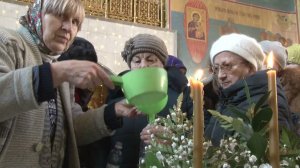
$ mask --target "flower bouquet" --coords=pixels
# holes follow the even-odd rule
[[[203,152],[204,158],[202,162],[202,167],[261,167],[270,167],[268,153],[268,124],[272,116],[272,110],[269,108],[262,108],[262,105],[267,101],[269,94],[264,95],[256,104],[252,102],[246,85],[246,93],[250,106],[246,111],[242,111],[233,106],[228,106],[237,117],[235,118],[223,115],[217,111],[209,110],[213,117],[216,117],[224,129],[234,132],[233,136],[222,139],[219,146],[213,146],[209,140],[205,140],[203,144]],[[140,166],[142,168],[146,167],[159,168],[169,167],[174,168],[193,168],[193,125],[192,120],[188,120],[185,114],[180,110],[182,98],[182,96],[179,96],[177,105],[170,109],[170,115],[165,118],[158,117],[153,124],[165,128],[158,134],[152,135],[152,141],[145,149],[145,157],[141,159]],[[295,133],[281,127],[280,146],[280,167],[299,167],[300,163],[300,139]]]

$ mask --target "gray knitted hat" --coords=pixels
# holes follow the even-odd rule
[[[276,41],[272,41],[264,40],[265,41],[261,41],[260,44],[264,52],[264,53],[269,54],[272,50],[273,52],[275,61],[279,64],[282,69],[284,69],[286,67],[287,57],[287,50],[280,42]]]
[[[122,51],[121,55],[128,65],[130,68],[130,63],[133,57],[134,56],[139,53],[143,53],[147,52],[155,54],[165,66],[166,62],[166,61],[168,57],[168,53],[167,48],[163,40],[159,38],[156,36],[148,34],[139,34],[132,38],[131,38],[127,41],[126,42],[124,47],[124,51]]]

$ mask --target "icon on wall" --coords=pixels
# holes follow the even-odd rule
[[[208,11],[206,5],[200,0],[190,0],[186,3],[185,7],[184,16],[184,23],[185,37],[189,53],[192,59],[195,63],[200,63],[203,58],[204,58],[207,51],[208,45],[208,34],[209,26]]]
[[[191,38],[197,40],[205,40],[205,29],[204,31],[205,26],[203,26],[203,23],[201,15],[200,16],[199,12],[196,12],[192,13],[192,20],[188,22],[188,35],[187,33],[188,38]]]

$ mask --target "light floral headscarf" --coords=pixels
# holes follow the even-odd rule
[[[51,50],[46,46],[43,40],[42,18],[43,12],[42,14],[42,9],[44,1],[45,0],[35,0],[35,1],[32,5],[28,10],[26,15],[22,16],[19,21],[21,25],[22,25],[28,29],[33,37],[38,46],[41,51],[42,52],[46,54],[50,54]]]

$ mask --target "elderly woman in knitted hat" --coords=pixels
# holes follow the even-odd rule
[[[146,34],[139,34],[134,37],[128,40],[125,44],[124,51],[122,52],[122,56],[128,65],[131,71],[132,70],[150,67],[155,67],[164,68],[166,64],[168,56],[167,48],[163,40],[154,35]],[[112,147],[117,142],[123,142],[123,149],[122,162],[121,167],[129,167],[131,168],[138,167],[139,159],[139,155],[143,148],[140,149],[142,142],[141,140],[145,141],[147,143],[150,139],[150,132],[155,132],[156,130],[150,126],[148,126],[147,116],[138,116],[138,117],[129,119],[124,117],[123,122],[123,128],[117,129],[116,133],[112,137]],[[176,104],[179,94],[183,92],[183,96],[184,96],[181,108],[183,112],[186,112],[188,117],[191,117],[192,113],[192,101],[189,95],[189,90],[187,86],[187,80],[183,73],[181,73],[179,69],[175,67],[167,67],[168,79],[168,102],[166,106],[158,115],[162,116],[166,116],[171,113],[169,113],[169,109],[173,107]],[[119,97],[123,97],[122,93]],[[142,135],[140,140],[140,133]]]
[[[228,109],[227,105],[233,105],[242,110],[248,109],[249,105],[246,94],[244,90],[245,89],[244,80],[247,83],[252,101],[257,102],[262,95],[266,94],[268,87],[266,71],[260,71],[262,68],[262,64],[264,60],[264,55],[261,48],[255,39],[252,38],[245,35],[232,33],[228,35],[221,36],[218,40],[213,43],[210,53],[210,57],[213,69],[213,72],[217,79],[220,88],[219,101],[217,109],[221,114],[235,117],[237,116]],[[225,136],[231,136],[233,133],[224,130],[213,116],[207,126],[205,132],[205,136],[210,139],[214,145],[218,145],[221,139]],[[278,82],[278,99],[279,119],[279,123],[290,128],[290,112],[282,88]]]

